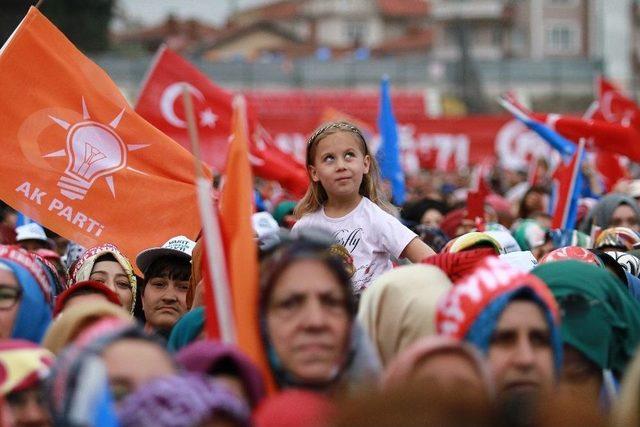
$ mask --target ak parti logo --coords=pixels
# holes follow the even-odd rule
[[[83,200],[91,188],[98,179],[103,178],[114,198],[116,193],[113,175],[123,168],[145,175],[147,174],[127,166],[127,153],[146,147],[150,144],[126,144],[118,134],[117,129],[125,111],[124,107],[109,124],[104,124],[92,119],[83,96],[82,101],[82,120],[72,124],[60,118],[50,115],[50,119],[66,131],[66,147],[44,155],[45,158],[58,157],[67,157],[67,166],[57,183],[61,194],[72,200]]]

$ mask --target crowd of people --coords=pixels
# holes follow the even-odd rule
[[[17,213],[5,204],[0,219],[0,426],[7,426],[440,426],[640,426],[640,279],[640,181],[624,181],[608,194],[598,184],[598,177],[585,166],[586,184],[577,211],[577,229],[551,229],[548,176],[531,185],[524,171],[497,170],[490,178],[491,193],[485,198],[484,218],[471,218],[467,212],[468,176],[427,170],[406,178],[406,203],[396,208],[363,134],[353,124],[332,121],[309,136],[306,163],[311,185],[301,201],[290,199],[275,183],[257,181],[253,226],[260,263],[259,300],[243,302],[258,306],[259,317],[255,321],[269,365],[268,373],[240,349],[207,334],[203,266],[203,241],[178,235],[129,259],[110,241],[87,249],[33,223],[16,226]]]

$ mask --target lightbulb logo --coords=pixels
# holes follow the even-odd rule
[[[81,121],[71,124],[59,118],[49,116],[53,121],[67,131],[66,148],[46,155],[43,157],[58,157],[67,156],[68,160],[67,167],[57,183],[61,193],[68,198],[74,200],[83,200],[89,190],[98,179],[104,177],[107,184],[115,199],[115,187],[112,175],[125,167],[129,170],[146,175],[145,173],[126,166],[128,152],[147,147],[149,144],[125,144],[116,131],[118,125],[124,113],[124,109],[107,125],[91,120],[84,98],[82,98],[83,117]]]

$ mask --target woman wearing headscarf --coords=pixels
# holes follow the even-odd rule
[[[29,426],[51,426],[51,421],[48,410],[44,405],[41,398],[44,379],[48,374],[54,362],[54,355],[48,351],[28,341],[20,340],[2,340],[0,344],[0,389],[0,397],[5,397],[16,427]]]
[[[240,399],[221,383],[210,381],[201,375],[193,374],[177,374],[156,379],[146,384],[123,400],[118,409],[118,417],[121,427],[179,427],[210,426],[247,427],[251,426],[250,417],[250,410],[247,404]]]
[[[42,345],[53,353],[59,355],[65,347],[66,347],[79,337],[81,333],[92,325],[103,319],[116,319],[121,323],[125,325],[135,325],[135,319],[121,307],[107,301],[95,301],[90,304],[82,304],[71,307],[65,311],[63,316],[58,316],[50,325],[42,341]]]
[[[513,232],[513,236],[517,242],[521,250],[525,251],[529,250],[533,253],[534,257],[538,260],[548,253],[553,250],[553,244],[547,229],[543,228],[536,220],[527,219],[518,223]]]
[[[614,193],[606,195],[602,198],[589,213],[579,229],[590,236],[592,227],[595,226],[602,229],[612,227],[627,227],[637,232],[640,231],[640,209],[634,199],[626,195],[619,193]]]
[[[606,270],[593,265],[577,261],[548,262],[538,266],[531,272],[547,284],[562,309],[562,336],[567,355],[561,380],[561,385],[596,402],[602,391],[609,400],[615,396],[615,386],[613,379],[620,380],[624,374],[626,365],[632,357],[640,341],[640,305],[625,290],[613,274]]]
[[[105,285],[118,294],[123,308],[133,314],[136,301],[137,281],[131,263],[119,250],[115,245],[108,243],[87,249],[70,268],[70,280],[69,285],[80,281],[93,280],[104,283]]]
[[[115,409],[121,401],[152,380],[177,373],[177,367],[159,339],[144,332],[141,327],[134,325],[113,324],[109,319],[103,319],[86,330],[75,343],[59,356],[46,383],[46,395],[55,426],[79,426],[96,425],[99,418],[106,425],[118,425],[105,423],[105,420],[115,420]]]
[[[532,401],[553,389],[562,366],[562,340],[559,327],[559,312],[553,296],[545,284],[538,278],[515,269],[505,262],[495,257],[489,257],[478,266],[475,272],[457,283],[439,304],[436,323],[439,334],[471,343],[484,354],[491,369],[497,397],[504,402],[523,396],[523,401]]]
[[[33,255],[19,248],[0,245],[0,338],[11,338],[24,339],[35,343],[39,343],[52,319],[53,293],[52,285],[46,273]]]
[[[260,370],[241,351],[234,346],[208,340],[201,340],[193,343],[185,347],[176,354],[176,362],[188,371],[205,375],[217,381],[224,382],[249,404],[252,408],[256,407],[265,396],[265,388]]]
[[[262,334],[272,371],[280,388],[298,387],[328,393],[333,393],[357,387],[361,384],[376,381],[380,368],[379,362],[366,335],[355,321],[356,305],[350,278],[353,272],[347,271],[352,265],[332,239],[327,239],[326,233],[316,233],[309,230],[296,239],[284,238],[279,247],[263,260],[261,267],[260,314]]]
[[[381,275],[362,295],[357,318],[377,350],[383,366],[387,365],[398,353],[421,337],[435,334],[435,315],[439,298],[450,290],[452,284],[448,277],[436,266],[415,264],[395,268]]]
[[[411,384],[434,388],[440,391],[458,392],[462,389],[477,395],[483,395],[488,398],[493,394],[493,386],[489,370],[480,353],[470,345],[448,337],[435,336],[421,338],[397,355],[387,367],[381,382],[383,390],[391,391]]]

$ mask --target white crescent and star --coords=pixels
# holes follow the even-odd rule
[[[162,115],[167,122],[173,126],[179,128],[187,128],[186,121],[177,116],[175,112],[175,101],[182,93],[185,84],[190,93],[200,101],[203,102],[205,101],[203,94],[194,86],[186,82],[177,82],[170,85],[162,92],[160,103],[160,107]],[[199,123],[200,127],[205,127],[214,128],[218,118],[213,112],[211,108],[208,107],[199,112]]]

